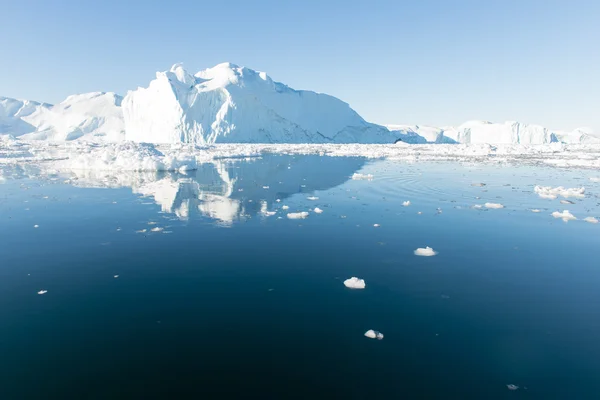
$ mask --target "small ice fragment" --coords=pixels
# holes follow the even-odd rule
[[[519,386],[512,384],[508,384],[506,385],[509,390],[514,391],[519,389]]]
[[[150,230],[153,232],[160,232],[164,230],[164,228],[160,227],[155,227]]]
[[[158,222],[151,221],[147,223],[149,224],[147,225],[156,225],[157,223]]]
[[[319,214],[324,212],[323,211],[323,210],[317,207],[315,207],[314,212]]]
[[[590,181],[595,182],[600,182],[600,177],[590,177],[590,179],[589,177]]]
[[[289,213],[287,214],[287,218],[292,219],[303,219],[308,217],[310,213],[306,212],[298,212],[296,213]]]
[[[140,229],[142,230],[137,230],[136,233],[144,233],[148,230],[144,229]]]
[[[381,333],[377,331],[373,330],[367,330],[369,331],[365,332],[364,336],[368,338],[382,340],[384,337],[385,336]]]
[[[353,289],[364,289],[366,285],[364,280],[356,277],[352,277],[348,279],[347,279],[343,282],[346,287]]]
[[[555,218],[559,218],[566,222],[570,220],[576,220],[577,218],[567,210],[564,210],[562,213],[557,211],[553,212],[551,215]]]
[[[47,290],[41,290],[36,293],[39,295],[43,295],[47,293]]]
[[[262,214],[267,217],[275,215],[277,213],[274,211],[264,211]]]
[[[311,201],[318,200],[319,198],[314,196],[310,196],[306,198],[309,200],[313,200]]]
[[[242,188],[238,189],[238,192],[243,192],[244,190],[245,189]]]
[[[303,184],[304,185],[299,185],[304,188],[305,187],[307,186]]]
[[[471,207],[474,209],[482,209],[483,207],[483,205],[477,204],[476,204]]]
[[[113,201],[112,204],[117,204],[117,201]]]
[[[489,209],[500,209],[504,208],[504,205],[497,203],[485,203],[484,206]]]
[[[369,174],[354,173],[352,176],[352,179],[355,180],[371,180],[373,179],[373,175]]]
[[[487,185],[484,183],[472,183],[471,186],[478,187],[482,187]]]
[[[39,228],[39,225],[36,224],[35,226],[34,224],[34,228]]]
[[[117,231],[121,231],[122,230],[119,226],[116,230]]]
[[[265,189],[269,189],[269,186],[264,186],[261,188]]]
[[[285,210],[289,209],[289,206],[285,205],[284,206],[283,204],[282,209]]]
[[[575,203],[569,200],[561,200],[560,203],[563,204],[575,204]]]
[[[423,213],[420,211],[416,213],[419,215],[420,215]]]
[[[430,247],[427,247],[423,248],[417,248],[414,252],[415,255],[420,256],[434,256],[438,254],[436,251],[435,251]]]
[[[278,203],[282,201],[280,199],[276,199],[276,203],[277,201]]]
[[[411,202],[409,201],[405,201],[401,204],[406,207],[406,206],[410,206],[411,204]]]
[[[113,278],[115,278],[115,279],[119,277],[119,275],[114,275]]]
[[[542,211],[538,209],[531,209],[531,212],[535,213],[539,213]]]
[[[380,224],[377,224],[377,223],[372,226],[376,227],[380,227]]]
[[[585,221],[589,223],[597,224],[599,222],[598,219],[597,219],[593,217],[588,217],[584,218],[584,222]]]

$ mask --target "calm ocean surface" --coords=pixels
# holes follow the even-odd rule
[[[588,179],[600,175],[592,171],[450,163],[412,163],[328,157],[275,155],[246,160],[221,160],[186,175],[166,173],[47,173],[33,167],[4,169],[0,183],[0,399],[196,399],[205,398],[318,399],[600,399],[600,225],[582,221],[584,217],[600,217],[600,183]],[[569,198],[573,205],[538,197],[534,185],[586,187],[586,198]],[[353,276],[366,280],[365,290],[348,290],[342,281]],[[567,222],[552,217],[550,213],[567,209],[579,219]],[[415,257],[414,250],[428,245],[439,253],[433,257]],[[384,340],[372,340],[363,335],[370,328],[384,333]],[[373,180],[351,180],[353,173],[372,174]],[[487,203],[503,203],[503,209],[472,208]],[[309,212],[306,219],[288,219],[287,213]]]

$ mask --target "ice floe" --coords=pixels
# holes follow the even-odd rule
[[[371,329],[371,330],[366,331],[364,334],[364,336],[368,338],[381,340],[385,337],[384,336],[381,332],[377,331]]]
[[[39,295],[43,295],[47,293],[49,291],[45,290],[41,290],[36,293]]]
[[[561,186],[554,188],[550,186],[541,186],[535,185],[534,191],[538,194],[540,198],[549,199],[556,199],[559,195],[565,198],[574,197],[581,198],[585,197],[585,187],[577,188],[565,188]]]
[[[312,196],[308,196],[310,197],[307,197],[307,200],[315,201],[319,199],[319,197]]]
[[[411,204],[411,202],[409,201],[405,201],[401,204],[406,207],[406,206],[410,206]]]
[[[284,210],[288,210],[289,208],[289,206],[285,205],[283,205],[282,208]]]
[[[164,230],[164,228],[160,227],[155,227],[151,229],[151,232],[160,232]]]
[[[564,210],[561,214],[561,212],[556,211],[551,214],[554,218],[561,219],[566,222],[570,220],[576,220],[577,218],[567,210]]]
[[[352,179],[355,180],[372,180],[374,175],[370,174],[354,173],[352,176]]]
[[[316,213],[321,214],[319,213],[323,213],[323,210],[318,207],[315,207],[313,211]]]
[[[343,282],[346,287],[353,289],[364,289],[366,286],[365,281],[356,277],[350,277],[352,278],[347,279]]]
[[[508,384],[506,385],[509,390],[514,391],[519,389],[519,386],[512,384]]]
[[[373,226],[376,227],[380,227],[380,224],[375,223]]]
[[[310,213],[306,212],[298,212],[296,213],[288,213],[287,216],[288,219],[303,219],[308,217]]]
[[[600,221],[594,217],[587,217],[583,219],[585,222],[596,224]]]
[[[531,212],[535,213],[539,213],[542,211],[538,209],[531,209]]]
[[[485,207],[489,209],[501,209],[505,206],[499,203],[488,203],[490,202],[486,203],[485,202],[484,207]]]
[[[415,255],[420,256],[434,256],[438,254],[436,251],[435,251],[430,247],[427,247],[423,248],[417,248],[414,252]]]

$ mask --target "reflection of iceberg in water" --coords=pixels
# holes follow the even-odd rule
[[[263,157],[247,160],[216,160],[210,163],[199,165],[198,170],[192,171],[188,174],[123,172],[73,171],[74,176],[69,181],[76,186],[109,187],[131,187],[133,192],[153,199],[161,208],[163,212],[175,214],[179,218],[183,220],[189,219],[196,212],[227,225],[242,217],[260,214],[265,215],[266,210],[271,210],[278,199],[282,200],[296,193],[310,193],[316,190],[325,190],[343,183],[366,163],[362,158],[309,156],[268,155]]]

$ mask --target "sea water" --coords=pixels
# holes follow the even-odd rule
[[[582,221],[600,215],[600,183],[592,181],[594,171],[455,163],[411,163],[389,160],[367,161],[362,158],[272,155],[242,160],[218,160],[186,174],[49,171],[32,167],[4,168],[0,194],[0,399],[260,398],[329,398],[592,399],[600,396],[600,262],[600,225]],[[541,199],[534,191],[535,185],[586,188],[584,198]],[[353,276],[365,281],[364,289],[349,289],[343,282]],[[568,209],[577,219],[566,222],[550,214]],[[431,246],[436,255],[422,258],[414,251]],[[384,335],[382,341],[366,337],[364,333],[371,329]],[[486,208],[485,203],[501,204],[503,208]],[[352,180],[355,173],[373,177]],[[307,212],[300,219],[287,216]]]

